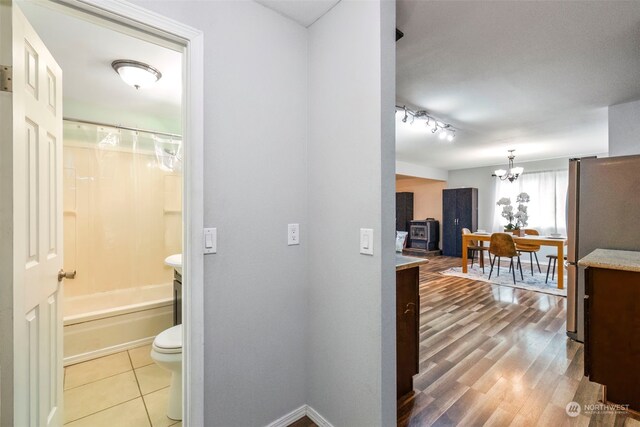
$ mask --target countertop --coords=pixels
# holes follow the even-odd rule
[[[609,269],[631,271],[640,272],[640,252],[634,251],[630,251],[603,249],[597,249],[578,261],[578,265],[585,267],[591,267]]]
[[[429,262],[427,259],[414,257],[410,257],[402,255],[396,253],[396,271],[399,271],[419,266],[425,264]]]

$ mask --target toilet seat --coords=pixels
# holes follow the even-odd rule
[[[176,354],[182,352],[182,325],[176,325],[158,334],[154,340],[152,347],[156,352],[166,354]]]

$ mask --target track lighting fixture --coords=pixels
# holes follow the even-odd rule
[[[396,105],[396,113],[401,113],[402,117],[401,121],[406,124],[409,119],[409,124],[413,124],[415,120],[423,120],[427,129],[430,129],[432,134],[437,134],[439,139],[444,141],[445,140],[451,142],[455,137],[456,129],[451,125],[438,120],[424,110],[417,110],[415,111],[410,109],[405,106],[400,106]]]

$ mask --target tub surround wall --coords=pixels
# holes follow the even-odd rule
[[[135,150],[125,147],[100,145],[96,140],[89,140],[94,133],[87,132],[87,138],[79,139],[74,135],[69,135],[67,123],[65,127],[64,160],[64,268],[68,271],[77,270],[78,274],[65,288],[65,298],[133,288],[148,285],[172,283],[173,269],[163,264],[167,255],[181,252],[182,218],[181,196],[182,174],[163,170],[159,166],[154,152],[146,150]]]
[[[63,307],[64,325],[64,365],[76,363],[152,342],[155,336],[172,325],[173,269],[164,264],[164,257],[182,251],[182,176],[180,170],[171,171],[157,158],[151,135],[65,121],[63,191],[65,271],[77,270],[77,278],[66,282]]]

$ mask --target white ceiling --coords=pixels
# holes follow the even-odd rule
[[[607,152],[607,106],[640,99],[640,2],[545,2],[431,1],[397,0],[397,26],[406,34],[397,44],[397,101],[424,110],[460,129],[453,143],[442,142],[420,126],[411,128],[397,120],[397,160],[446,169],[456,169],[506,163],[507,149],[516,148],[516,162]]]
[[[255,1],[295,21],[304,27],[308,27],[337,4],[341,0],[257,0]]]
[[[66,115],[71,112],[80,119],[106,121],[110,124],[145,127],[152,126],[158,131],[179,131],[181,116],[181,53],[105,27],[62,13],[57,10],[41,6],[34,2],[21,2],[20,7],[63,70],[63,103]],[[162,77],[156,84],[139,90],[125,84],[111,67],[111,62],[117,59],[131,59],[149,64],[161,71]]]
[[[397,99],[399,103],[427,110],[460,129],[453,143],[443,142],[419,126],[410,127],[397,120],[397,160],[446,169],[456,169],[504,163],[509,148],[516,148],[516,162],[607,152],[607,106],[640,98],[640,2],[437,2],[397,0],[397,25],[406,35],[397,44]],[[153,120],[171,131],[180,125],[181,55],[173,50],[39,6],[34,2],[23,2],[20,6],[63,68],[65,111],[81,112],[101,118],[111,112],[117,124],[145,127]],[[258,0],[263,4],[307,27],[331,8],[340,0]],[[138,91],[124,84],[110,66],[113,59],[133,59],[153,65],[164,74],[155,86]]]

